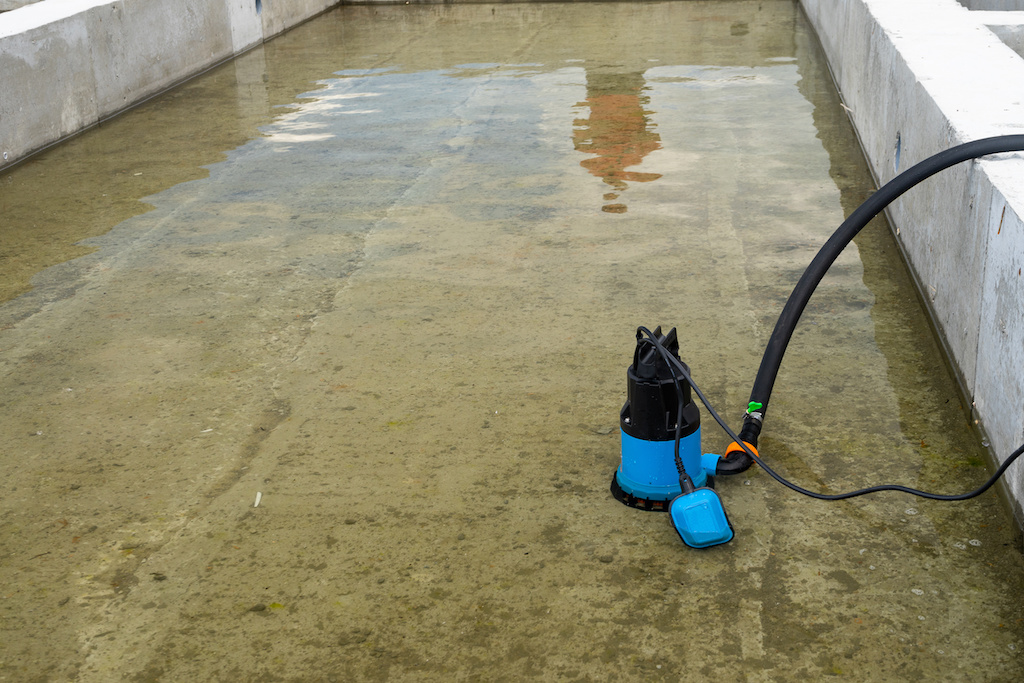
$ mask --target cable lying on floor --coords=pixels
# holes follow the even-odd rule
[[[1024,453],[1024,443],[1006,459],[986,483],[974,490],[963,494],[947,495],[934,493],[900,485],[890,484],[877,485],[840,494],[824,494],[808,490],[787,480],[776,472],[764,462],[750,445],[742,442],[732,429],[728,426],[693,380],[686,366],[673,356],[650,330],[641,326],[638,330],[638,337],[643,336],[643,340],[654,346],[665,362],[674,367],[676,371],[691,387],[715,421],[744,452],[752,461],[756,463],[775,480],[794,491],[819,500],[835,501],[883,491],[896,491],[934,500],[947,501],[955,501],[966,500],[977,496],[989,489],[1015,460]]]

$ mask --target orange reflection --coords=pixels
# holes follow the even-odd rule
[[[604,74],[587,72],[587,100],[578,106],[589,106],[590,118],[574,120],[574,146],[577,151],[599,155],[582,161],[581,165],[592,174],[601,178],[616,191],[604,194],[605,201],[614,201],[628,187],[627,182],[648,182],[661,178],[660,174],[625,171],[628,167],[640,164],[644,156],[661,147],[659,135],[651,130],[656,126],[647,117],[654,112],[644,109],[649,103],[649,97],[643,93],[646,88],[643,73]],[[628,209],[624,203],[610,203],[601,207],[604,212],[623,213]]]

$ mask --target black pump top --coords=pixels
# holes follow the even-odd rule
[[[630,436],[649,441],[674,440],[681,398],[682,402],[682,421],[679,427],[681,437],[687,436],[699,428],[699,412],[691,396],[691,389],[685,378],[665,360],[653,344],[638,332],[633,364],[627,369],[627,400],[620,414],[620,422],[623,431]],[[662,345],[678,360],[679,343],[675,327],[663,335],[659,326],[653,332]]]
[[[643,334],[638,330],[637,335],[638,342],[634,353],[633,370],[638,379],[647,380],[671,378],[675,374],[653,344],[643,342]],[[679,358],[679,345],[676,327],[672,328],[667,335],[662,335],[660,326],[653,331],[663,345],[674,357]]]

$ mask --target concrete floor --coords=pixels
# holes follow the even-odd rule
[[[21,225],[48,225],[50,255],[15,278],[0,317],[0,678],[15,680],[780,680],[841,676],[851,680],[1016,680],[1022,673],[1024,568],[1010,519],[993,494],[953,506],[889,495],[838,504],[815,503],[786,492],[757,471],[718,482],[737,539],[705,552],[684,549],[664,516],[625,508],[607,490],[618,459],[617,421],[636,325],[679,325],[685,358],[725,416],[736,421],[776,314],[803,265],[872,185],[810,29],[793,1],[356,7],[339,9],[0,177],[0,211]],[[956,493],[985,480],[984,458],[884,223],[860,237],[813,299],[780,377],[762,453],[803,485],[835,491],[888,480]],[[705,449],[725,446],[705,415]],[[39,249],[13,239],[3,252],[34,255]]]

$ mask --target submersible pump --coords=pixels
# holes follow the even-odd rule
[[[680,360],[677,330],[673,328],[663,336],[659,326],[653,333],[658,345],[638,331],[633,361],[627,370],[627,400],[620,413],[621,443],[621,463],[612,479],[611,490],[614,497],[629,506],[651,511],[669,511],[673,524],[684,543],[692,547],[705,547],[730,540],[733,533],[719,498],[710,486],[719,457],[709,453],[710,476],[704,466],[701,451],[700,412],[691,395],[687,366]]]

